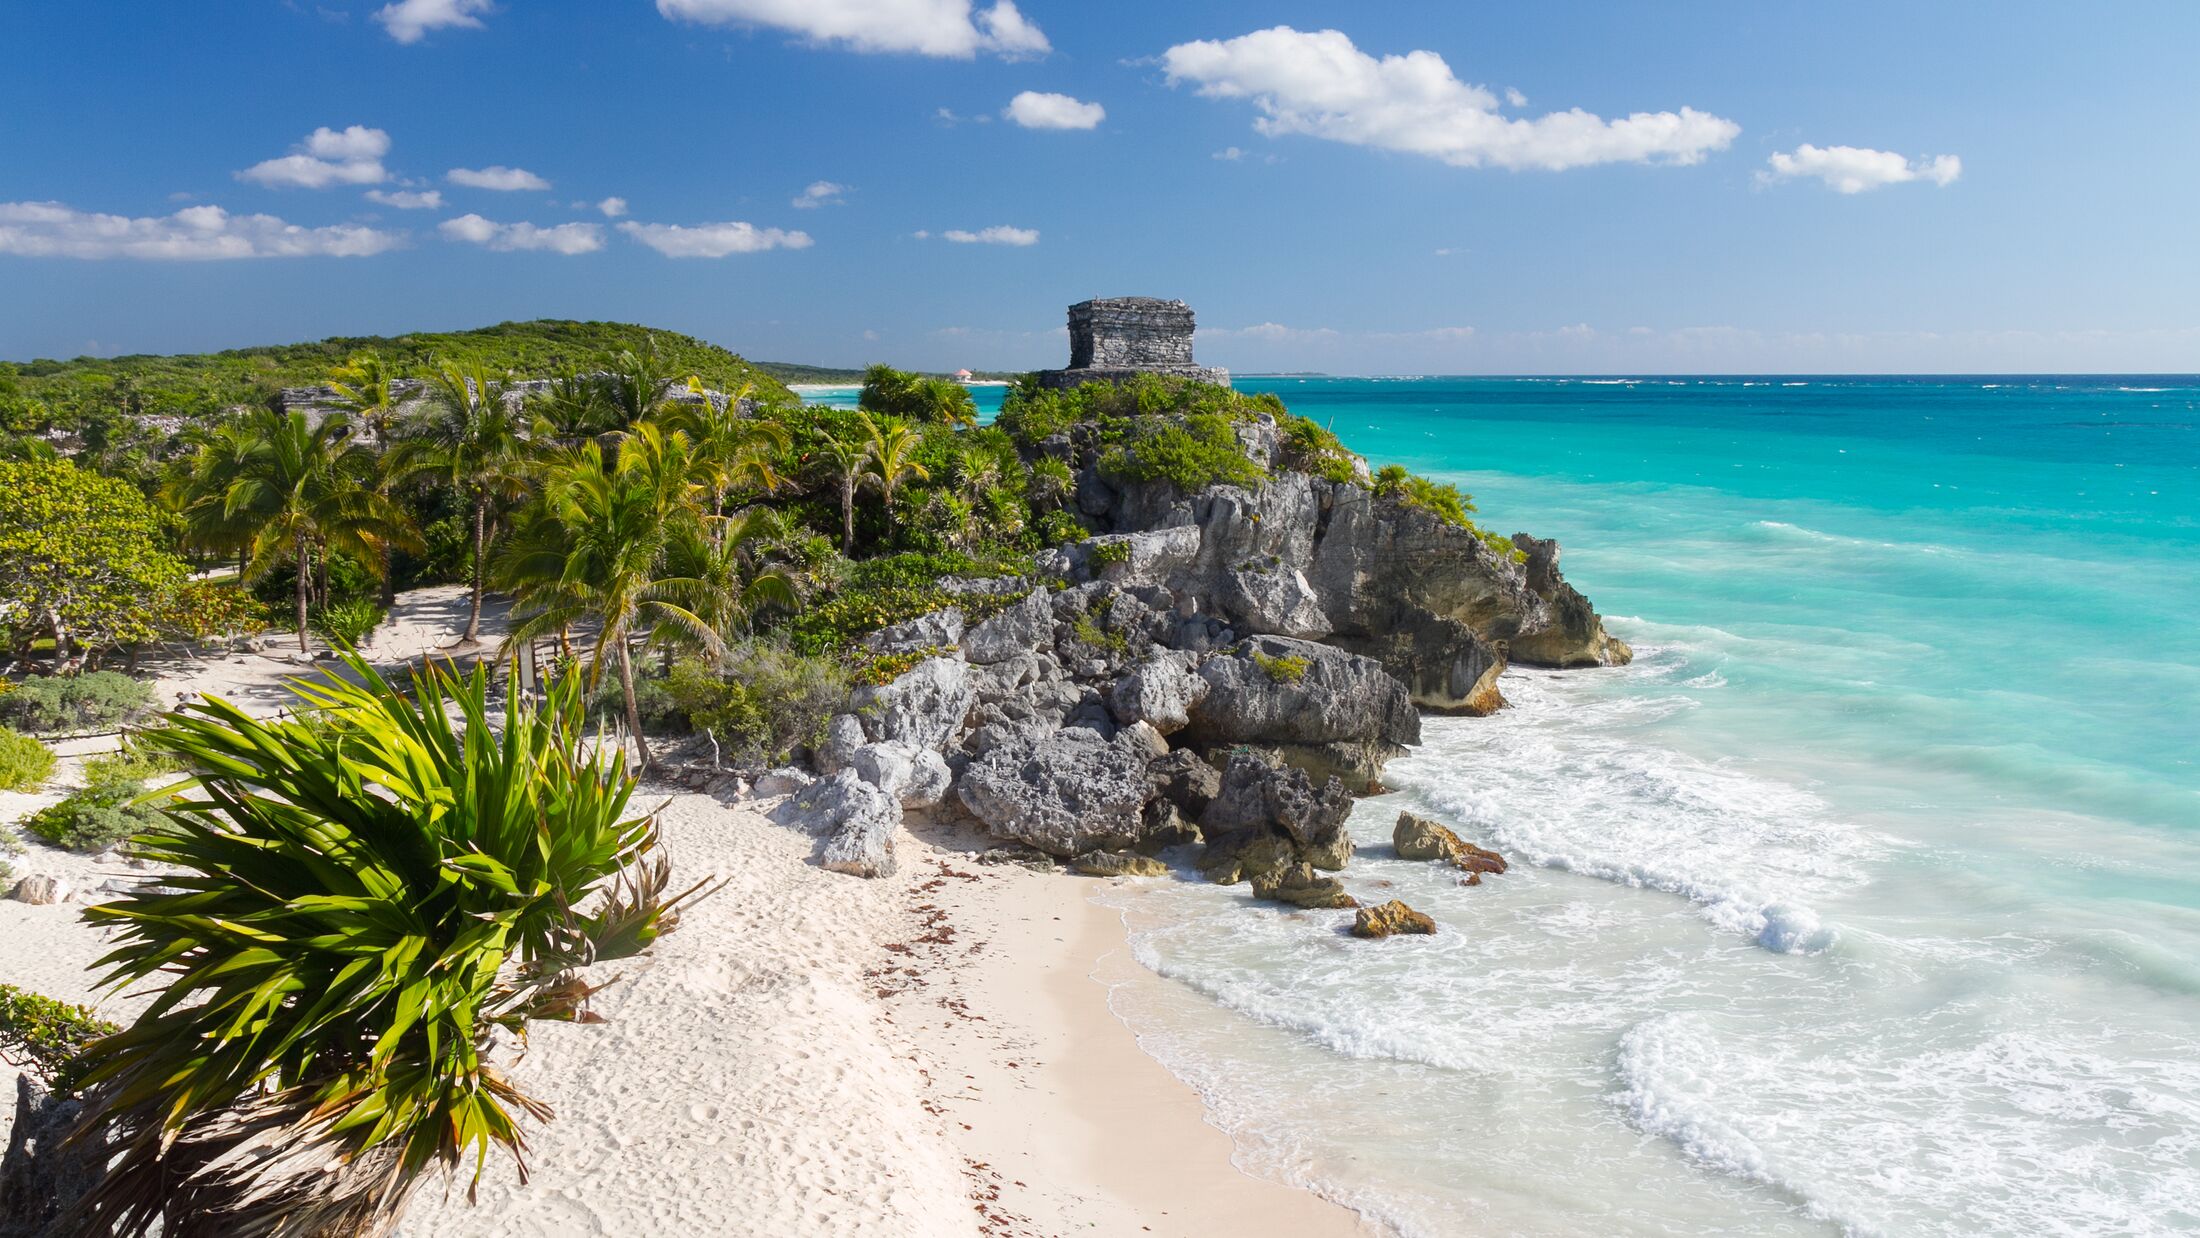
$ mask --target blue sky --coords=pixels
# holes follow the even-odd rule
[[[1199,312],[1201,360],[1238,368],[1347,372],[2194,371],[2200,361],[2200,89],[2191,72],[2200,8],[2190,3],[2030,4],[1153,3],[1079,0],[233,0],[195,4],[83,1],[15,8],[0,101],[0,358],[184,350],[549,317],[628,319],[683,330],[764,359],[999,369],[1061,363],[1063,306],[1095,294],[1182,296]]]

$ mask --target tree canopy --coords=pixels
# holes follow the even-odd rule
[[[187,576],[186,564],[166,550],[161,517],[135,486],[56,460],[0,461],[0,622],[19,639],[41,633],[53,636],[57,662],[75,650],[90,651],[153,638],[153,604],[179,586]]]

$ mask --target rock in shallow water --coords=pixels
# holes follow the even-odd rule
[[[1467,843],[1446,826],[1410,812],[1401,812],[1393,832],[1393,844],[1400,858],[1408,860],[1438,860],[1448,862],[1471,874],[1500,874],[1507,871],[1508,864],[1499,853]]]
[[[1352,929],[1353,935],[1365,938],[1379,938],[1403,934],[1432,934],[1436,932],[1436,925],[1432,918],[1411,908],[1399,900],[1391,900],[1377,907],[1362,907],[1357,913]]]
[[[1168,867],[1158,859],[1128,851],[1092,851],[1076,857],[1070,863],[1075,871],[1088,876],[1105,877],[1133,876],[1138,877],[1159,877],[1168,875]]]
[[[1358,906],[1358,902],[1345,892],[1341,882],[1334,878],[1318,876],[1310,865],[1302,863],[1290,866],[1271,876],[1255,877],[1252,882],[1252,892],[1256,898],[1285,903],[1309,909],[1350,909]]]

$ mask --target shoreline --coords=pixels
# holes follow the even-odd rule
[[[940,1005],[982,1012],[983,1022],[915,1008],[914,1039],[941,1068],[933,1073],[951,1137],[971,1164],[983,1165],[980,1186],[999,1190],[988,1234],[1141,1233],[1198,1238],[1221,1232],[1322,1236],[1372,1235],[1383,1232],[1357,1214],[1297,1187],[1238,1169],[1232,1137],[1209,1122],[1202,1097],[1141,1047],[1136,1034],[1112,1008],[1112,992],[1122,983],[1157,982],[1131,959],[1122,915],[1094,899],[1096,879],[969,864],[967,853],[932,851],[926,870],[944,858],[976,879],[951,877],[929,894],[961,936],[972,935]]]

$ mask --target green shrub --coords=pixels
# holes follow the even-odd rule
[[[774,764],[788,759],[795,749],[820,743],[829,718],[846,704],[850,676],[840,660],[805,656],[761,644],[732,647],[717,665],[693,658],[679,663],[664,683],[670,700],[692,727],[713,737],[723,755],[738,764]]]
[[[97,1017],[89,1007],[65,1003],[0,982],[0,1058],[42,1076],[50,1086],[64,1093],[73,1092],[80,1072],[76,1060],[84,1045],[92,1039],[120,1032],[120,1027]]]
[[[156,702],[151,685],[116,672],[96,671],[72,676],[38,676],[19,681],[14,690],[0,697],[0,721],[34,734],[111,730],[133,723],[152,711]]]
[[[52,774],[56,759],[51,750],[37,740],[21,735],[9,728],[0,727],[0,791],[34,790]]]
[[[313,629],[332,644],[341,647],[357,647],[383,620],[385,613],[377,603],[367,598],[356,598],[323,606],[310,617]]]
[[[1110,652],[1120,653],[1128,649],[1128,638],[1123,633],[1104,629],[1090,612],[1080,613],[1072,623],[1072,634],[1078,642]]]
[[[1095,542],[1088,554],[1088,563],[1096,569],[1115,564],[1128,562],[1131,556],[1130,542],[1125,540]]]
[[[24,818],[21,828],[57,846],[85,853],[100,853],[135,836],[152,833],[167,823],[167,815],[156,805],[136,802],[148,791],[143,781],[125,780],[92,784]]]
[[[87,787],[100,787],[121,784],[139,784],[164,782],[162,775],[180,772],[182,767],[176,759],[167,753],[145,747],[133,741],[128,741],[115,753],[91,757],[84,763],[83,776]]]
[[[676,720],[679,714],[663,677],[644,676],[637,665],[635,683],[636,709],[644,728],[660,728]],[[626,719],[622,686],[616,675],[607,670],[585,697],[590,722],[623,725]]]
[[[1252,650],[1251,656],[1256,665],[1275,683],[1292,684],[1301,682],[1311,668],[1311,663],[1305,657],[1293,654],[1278,656],[1267,655],[1258,650]]]
[[[1039,544],[1047,546],[1058,546],[1085,539],[1089,533],[1068,510],[1057,508],[1044,512],[1032,527]]]
[[[1100,470],[1114,480],[1132,482],[1166,480],[1188,495],[1215,484],[1256,486],[1267,477],[1264,469],[1245,455],[1229,419],[1216,413],[1193,413],[1182,418],[1144,423],[1129,439],[1101,457]]]
[[[1292,470],[1307,473],[1332,482],[1349,482],[1355,480],[1357,457],[1347,449],[1333,432],[1308,418],[1286,414],[1279,418],[1284,464]]]

